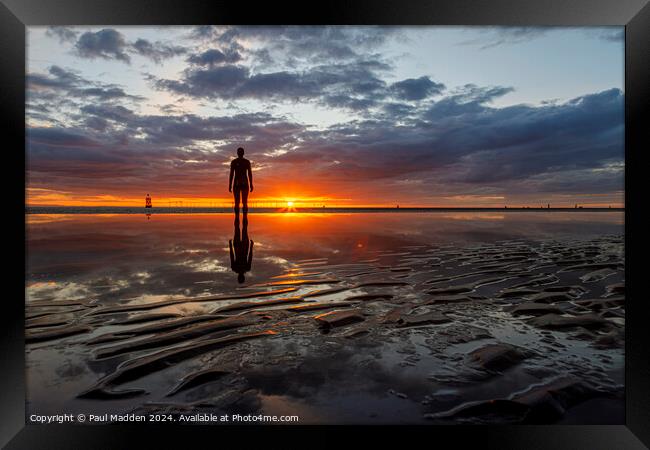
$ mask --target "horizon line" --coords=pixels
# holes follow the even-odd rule
[[[499,207],[483,206],[398,206],[343,206],[301,207],[249,207],[247,212],[287,212],[339,210],[348,211],[362,210],[367,211],[399,211],[474,211],[480,210],[493,211],[521,210],[548,211],[575,211],[584,210],[624,211],[626,206],[562,206],[558,207],[538,206],[504,206]],[[142,212],[187,211],[206,211],[233,212],[233,207],[187,206],[163,206],[147,208],[143,206],[110,206],[100,205],[92,206],[84,205],[76,206],[54,205],[24,205],[28,214],[32,210],[57,210],[61,209],[76,210],[142,210]]]

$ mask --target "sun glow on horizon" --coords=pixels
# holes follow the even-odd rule
[[[391,203],[372,197],[357,199],[334,194],[318,195],[314,193],[288,196],[276,195],[257,197],[249,197],[248,203],[250,208],[274,208],[284,210],[295,210],[305,208],[395,208],[399,206],[405,208],[432,208],[459,207],[516,208],[529,207],[533,209],[552,207],[570,208],[575,206],[609,208],[625,208],[625,203],[616,197],[622,197],[622,192],[617,192],[611,196],[598,194],[584,194],[575,196],[563,194],[544,199],[526,196],[500,199],[496,201],[492,198],[479,198],[471,196],[442,197],[437,201],[432,198],[427,202],[399,199]],[[134,207],[145,206],[145,194],[138,196],[132,193],[122,196],[118,194],[84,195],[63,191],[28,187],[26,191],[26,207]],[[232,208],[233,198],[229,196],[214,197],[209,195],[192,197],[157,194],[153,191],[151,197],[154,208],[178,207],[203,208]]]

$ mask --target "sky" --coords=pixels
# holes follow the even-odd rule
[[[228,167],[241,145],[252,162],[255,189],[249,200],[262,204],[292,201],[297,206],[530,206],[624,206],[624,34],[623,27],[566,27],[332,26],[213,26],[181,27],[88,26],[27,28],[27,204],[32,205],[71,205],[142,206],[148,192],[157,207],[182,202],[203,205],[229,204]]]

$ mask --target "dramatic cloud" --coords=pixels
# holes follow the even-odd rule
[[[565,192],[591,191],[603,174],[603,167],[619,167],[623,160],[623,97],[620,90],[615,89],[574,99],[562,105],[536,107],[521,105],[504,108],[494,108],[473,101],[469,109],[461,96],[446,98],[421,111],[421,115],[398,127],[389,120],[368,120],[333,128],[323,133],[304,133],[301,149],[274,158],[275,165],[286,164],[287,169],[300,167],[299,173],[314,178],[325,177],[357,185],[364,180],[384,180],[388,183],[404,179],[421,180],[419,186],[411,187],[412,191],[424,194],[436,185],[464,185],[466,190],[475,190],[469,186],[491,187],[503,191],[515,181],[523,181],[548,174],[556,178],[567,172],[562,187]],[[538,179],[534,184],[519,183],[516,190],[520,192],[546,188]],[[623,188],[619,172],[609,170],[609,181],[618,180],[618,189]],[[575,170],[581,175],[571,181],[571,175]],[[458,112],[452,115],[441,112],[451,110]]]
[[[536,199],[567,198],[576,195],[616,198],[623,189],[624,153],[624,99],[622,89],[608,85],[583,95],[523,103],[516,77],[496,84],[439,79],[427,60],[409,59],[403,48],[420,44],[402,39],[403,27],[206,27],[178,30],[175,35],[124,29],[96,29],[91,31],[54,27],[41,33],[66,50],[67,63],[41,64],[27,72],[27,146],[30,188],[69,193],[80,196],[112,195],[116,197],[155,192],[157,197],[209,197],[228,195],[215,187],[227,179],[227,166],[236,148],[243,145],[253,161],[257,187],[264,196],[281,198],[286,195],[340,198],[367,204],[462,202],[498,202],[519,196]],[[499,47],[545,36],[543,28],[518,28],[484,30],[483,48]],[[595,40],[616,40],[617,29],[599,29],[583,35]],[[103,59],[101,73],[88,69],[96,58]],[[464,80],[476,80],[470,70]]]
[[[434,186],[475,186],[504,190],[516,180],[524,182],[517,187],[519,191],[546,189],[556,191],[560,188],[565,192],[593,190],[608,167],[607,181],[601,188],[615,186],[620,176],[615,167],[622,162],[622,130],[623,95],[616,89],[574,99],[564,104],[533,107],[522,105],[504,108],[493,108],[480,103],[508,90],[465,88],[465,94],[445,98],[417,111],[419,115],[399,127],[391,120],[376,119],[354,122],[317,132],[295,123],[276,119],[266,113],[205,118],[193,115],[171,116],[143,116],[121,106],[88,105],[81,109],[85,118],[95,118],[88,127],[100,131],[105,143],[98,144],[99,139],[66,130],[36,130],[28,136],[34,172],[42,172],[39,168],[51,169],[60,160],[66,160],[66,166],[57,168],[58,175],[74,178],[81,162],[88,172],[87,161],[111,161],[112,168],[101,166],[101,177],[110,179],[111,186],[116,180],[133,177],[133,162],[141,160],[140,151],[147,149],[147,159],[179,161],[173,164],[161,164],[150,161],[145,165],[155,164],[157,172],[147,175],[147,183],[153,186],[168,186],[169,177],[188,181],[194,177],[196,189],[207,186],[222,160],[230,158],[229,151],[244,142],[254,150],[256,164],[263,166],[272,164],[274,168],[269,180],[289,177],[297,182],[321,179],[372,190],[371,185],[381,179],[386,186],[407,179],[413,180],[409,190],[423,194]],[[178,163],[187,160],[204,161],[183,169],[189,172],[182,176],[172,172],[178,169]],[[206,149],[196,143],[219,143]],[[130,155],[121,159],[122,152]]]

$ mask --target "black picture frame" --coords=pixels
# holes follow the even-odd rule
[[[625,158],[625,226],[627,310],[626,365],[626,424],[617,426],[574,425],[560,426],[451,426],[398,428],[394,427],[290,427],[238,427],[123,425],[82,426],[76,425],[26,425],[25,412],[24,291],[19,285],[20,271],[24,276],[25,246],[16,246],[16,254],[7,256],[6,279],[13,289],[4,300],[0,408],[0,445],[7,449],[38,448],[135,448],[134,436],[142,436],[147,449],[162,443],[161,448],[188,444],[190,439],[205,437],[213,445],[226,445],[227,439],[235,437],[246,447],[252,446],[251,439],[259,440],[259,444],[274,447],[294,445],[338,446],[351,442],[341,434],[356,430],[362,439],[379,439],[389,445],[431,445],[441,447],[443,439],[456,448],[469,444],[491,448],[562,449],[640,449],[650,445],[650,394],[648,388],[650,372],[650,350],[646,343],[648,335],[642,305],[647,301],[641,286],[643,263],[631,264],[632,259],[642,255],[643,232],[636,230],[642,222],[641,191],[633,189],[632,183],[639,181],[642,153],[649,148],[648,127],[644,122],[650,103],[650,5],[647,0],[400,0],[332,0],[318,4],[281,5],[275,2],[260,3],[189,0],[57,0],[2,0],[0,4],[0,111],[3,121],[3,153],[6,173],[3,178],[14,178],[4,193],[5,206],[11,206],[11,212],[5,214],[5,223],[14,228],[5,235],[7,241],[17,241],[16,236],[25,233],[25,154],[20,154],[25,144],[25,27],[35,25],[157,25],[240,24],[365,24],[444,25],[586,26],[625,25]]]

